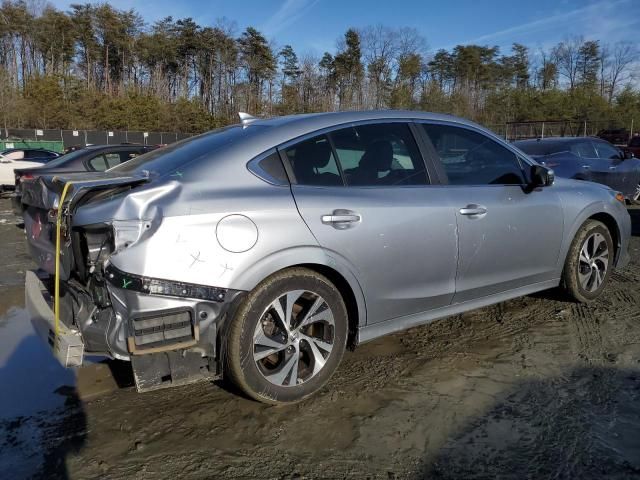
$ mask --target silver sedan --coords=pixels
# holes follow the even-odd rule
[[[574,301],[587,302],[601,295],[613,271],[627,263],[630,223],[622,195],[606,186],[554,177],[553,172],[476,124],[455,117],[419,112],[380,111],[300,115],[263,120],[244,115],[240,124],[210,132],[144,155],[104,173],[44,177],[28,185],[23,193],[25,226],[31,254],[40,266],[39,272],[27,274],[27,304],[35,321],[64,365],[79,365],[87,352],[131,361],[138,389],[144,391],[223,375],[251,397],[269,403],[298,402],[325,385],[349,346],[440,318],[561,285]]]

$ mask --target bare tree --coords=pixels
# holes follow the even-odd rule
[[[629,80],[632,73],[632,67],[638,59],[638,49],[636,44],[629,42],[619,42],[614,45],[608,65],[607,73],[605,74],[608,85],[607,100],[611,103],[618,87],[622,84]]]
[[[365,27],[360,32],[363,56],[368,73],[368,78],[371,86],[370,97],[367,104],[376,108],[380,108],[385,104],[391,85],[391,78],[394,66],[393,64],[398,48],[398,43],[399,37],[396,31],[388,27],[378,24],[379,25]]]
[[[552,54],[555,64],[557,65],[558,73],[568,81],[570,90],[576,87],[579,76],[580,70],[580,51],[581,47],[584,43],[583,37],[576,37],[574,36],[563,41],[554,48]]]

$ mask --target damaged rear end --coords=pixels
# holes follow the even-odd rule
[[[137,387],[141,391],[181,384],[216,375],[216,320],[223,315],[234,296],[226,289],[150,277],[118,267],[114,261],[122,251],[131,249],[155,231],[162,222],[162,210],[153,207],[155,198],[170,196],[180,186],[175,184],[149,188],[149,174],[124,174],[104,172],[93,174],[69,174],[65,176],[44,176],[35,181],[23,184],[24,220],[29,252],[40,268],[26,275],[26,304],[38,333],[52,348],[55,356],[65,367],[80,366],[85,355],[102,355],[132,362]],[[85,209],[91,210],[91,215],[81,215]]]

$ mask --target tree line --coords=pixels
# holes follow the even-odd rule
[[[290,45],[279,45],[252,26],[239,31],[233,22],[223,20],[214,25],[200,26],[192,18],[176,19],[168,17],[149,25],[136,10],[119,10],[107,4],[73,4],[67,12],[40,1],[4,0],[0,8],[0,109],[2,127],[153,130],[197,132],[237,121],[238,110],[266,116],[309,112],[376,108],[419,109],[460,115],[488,125],[531,120],[613,120],[626,126],[634,116],[640,124],[640,92],[637,87],[638,43],[628,42],[609,43],[580,37],[570,37],[549,49],[534,49],[515,42],[509,52],[501,52],[497,46],[462,45],[430,52],[425,39],[416,29],[380,25],[349,29],[336,43],[336,50],[322,55],[300,54]]]

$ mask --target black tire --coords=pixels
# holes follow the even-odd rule
[[[576,234],[567,255],[562,275],[562,285],[569,296],[576,301],[582,303],[587,303],[597,298],[602,292],[608,283],[612,272],[614,256],[615,252],[612,237],[607,227],[601,222],[594,220],[588,220],[581,227]],[[595,261],[596,267],[587,268],[587,263],[581,260],[581,251],[585,245],[585,242],[593,236],[598,234],[601,235],[608,251],[606,262],[601,259]],[[580,279],[588,276],[592,279],[593,269],[602,264],[607,266],[600,284],[596,286],[593,282],[590,288],[585,288]]]
[[[307,398],[325,385],[337,367],[344,354],[348,331],[348,321],[346,307],[340,294],[333,284],[325,277],[311,270],[303,268],[290,268],[277,273],[267,278],[251,291],[239,308],[229,327],[227,338],[224,375],[251,398],[269,404],[295,403]],[[332,314],[334,326],[324,323],[317,328],[325,335],[332,336],[332,348],[324,359],[323,367],[304,381],[299,375],[300,364],[308,374],[315,370],[315,361],[309,340],[295,339],[297,343],[258,362],[254,357],[254,353],[259,354],[258,350],[267,351],[254,342],[254,335],[258,331],[258,321],[261,325],[259,331],[266,333],[266,324],[270,327],[269,336],[270,341],[276,338],[289,341],[271,305],[288,292],[304,290],[312,300],[311,294],[319,295]],[[296,384],[281,385],[275,384],[265,377],[272,371],[284,371],[288,364],[287,355],[290,360],[295,355],[299,360],[294,365],[296,372]],[[306,311],[299,304],[307,300],[307,305],[312,301],[303,296],[294,305],[295,309],[301,308],[301,312]],[[265,362],[275,363],[273,370],[266,370]],[[289,373],[283,382],[291,382],[293,373]],[[314,367],[305,367],[304,358]]]

